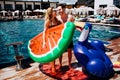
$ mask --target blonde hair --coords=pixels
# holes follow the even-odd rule
[[[51,20],[52,17],[53,7],[49,7],[46,12],[45,19],[46,20]]]
[[[54,9],[53,7],[49,7],[46,12],[45,19],[45,21],[48,21],[52,22],[52,16],[53,18],[52,12],[54,12],[53,8]],[[56,21],[56,24],[60,24],[61,23],[55,16],[54,20]]]

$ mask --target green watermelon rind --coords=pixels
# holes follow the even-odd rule
[[[74,33],[75,27],[74,23],[70,22],[66,22],[64,25],[64,30],[63,28],[61,35],[62,33],[62,35],[57,44],[57,46],[56,46],[50,51],[45,54],[39,55],[35,55],[31,50],[29,46],[30,45],[30,41],[29,39],[28,46],[28,50],[31,58],[36,62],[43,63],[47,63],[53,61],[63,54],[63,53],[67,48],[72,39]]]

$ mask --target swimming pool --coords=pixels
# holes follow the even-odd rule
[[[15,42],[23,42],[24,44],[19,46],[19,53],[23,55],[24,55],[25,58],[28,58],[29,56],[27,48],[27,45],[28,41],[36,35],[43,31],[43,27],[44,21],[42,20],[25,20],[21,21],[17,21],[5,22],[0,22],[0,65],[4,63],[9,63],[15,61],[15,59],[13,57],[15,56],[13,47],[11,46],[8,48],[4,45],[9,44]],[[91,32],[90,33],[90,38],[88,39],[97,39],[101,40],[105,42],[109,39],[116,37],[120,37],[120,28],[113,27],[109,27],[103,26],[93,25],[93,28]],[[76,30],[73,37],[74,44],[76,43],[78,38],[80,34],[77,30]]]

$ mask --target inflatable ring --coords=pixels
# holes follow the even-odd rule
[[[44,48],[43,45],[43,33],[41,33],[36,36],[30,40],[29,39],[28,46],[28,50],[31,58],[36,62],[43,63],[47,63],[52,61],[56,59],[60,56],[62,55],[62,54],[67,48],[72,39],[74,32],[75,28],[75,24],[71,22],[66,22],[65,24],[61,24],[57,26],[50,28],[46,31],[46,37],[45,35],[46,43]]]

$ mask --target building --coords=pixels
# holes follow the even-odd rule
[[[120,0],[114,0],[113,3],[115,5],[120,8]]]
[[[94,3],[94,12],[95,16],[97,13],[97,9],[101,8],[100,7],[104,8],[109,6],[114,5],[120,8],[120,0],[95,0]]]
[[[94,8],[94,0],[78,0],[76,4],[77,7],[78,5],[78,7],[82,5],[83,5]]]
[[[90,7],[94,7],[94,0],[68,0],[70,1],[66,0],[0,0],[0,11],[3,10],[7,10],[5,11],[12,10],[30,10],[41,9],[45,9],[49,7],[49,6],[54,7],[56,7],[58,3],[66,3],[67,7],[71,7],[69,8],[74,7],[78,7],[82,5],[85,5]]]
[[[1,0],[0,3],[0,10],[8,10],[6,11],[10,10],[14,11],[12,10],[28,10],[26,9],[30,10],[41,9],[47,9],[50,5],[52,7],[56,7],[56,6],[58,2],[57,0],[56,1],[50,0]]]
[[[68,0],[70,1],[66,0],[59,0],[59,3],[63,3],[66,4],[67,9],[68,8],[79,7],[84,5],[87,6],[94,8],[94,0]]]

